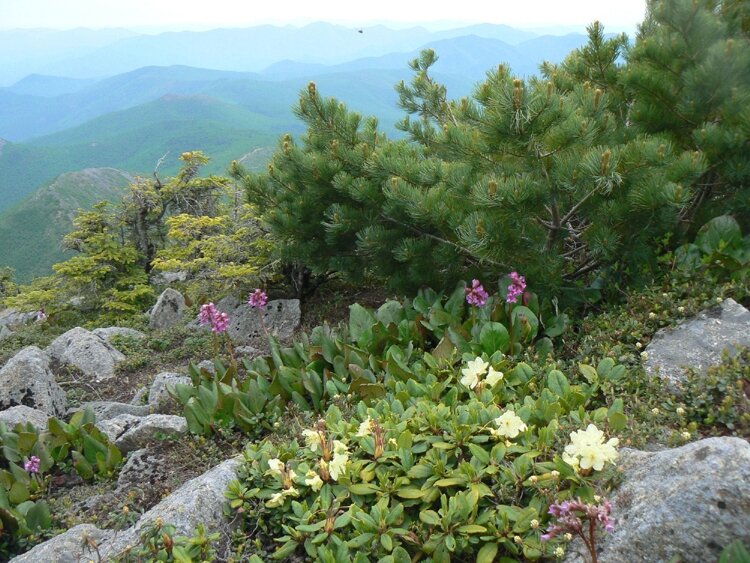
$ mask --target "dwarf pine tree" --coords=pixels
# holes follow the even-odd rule
[[[636,43],[629,54],[625,83],[632,100],[630,117],[635,130],[645,133],[665,135],[676,149],[698,151],[706,161],[706,168],[695,185],[688,204],[681,209],[681,219],[686,229],[694,230],[714,216],[732,211],[747,229],[750,225],[750,92],[750,9],[747,2],[732,0],[653,0],[648,3],[648,15],[641,27]]]
[[[520,80],[502,65],[489,73],[472,97],[452,102],[429,73],[436,54],[427,50],[411,64],[415,74],[411,83],[397,85],[401,104],[408,114],[399,127],[409,135],[407,140],[390,141],[377,131],[375,120],[364,121],[334,100],[321,98],[314,85],[302,93],[297,112],[308,128],[300,147],[287,135],[264,176],[246,178],[249,198],[266,212],[283,248],[283,258],[305,263],[318,272],[337,269],[356,279],[370,272],[401,289],[424,285],[444,287],[472,275],[500,276],[514,269],[522,270],[538,285],[557,285],[563,280],[573,281],[623,261],[635,245],[653,249],[653,240],[671,230],[689,199],[691,181],[704,170],[700,155],[675,150],[669,140],[656,136],[628,137],[626,113],[610,97],[624,98],[621,90],[613,91],[609,84],[617,84],[616,47],[603,41],[599,28],[592,30],[592,44],[579,57],[607,63],[602,85],[568,71],[565,78]],[[630,266],[639,267],[641,255]]]

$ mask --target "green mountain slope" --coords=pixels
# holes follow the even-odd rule
[[[116,201],[123,193],[125,188],[134,178],[125,172],[111,168],[92,168],[59,176],[54,182],[38,190],[32,195],[0,215],[0,265],[9,265],[16,269],[18,280],[27,281],[34,277],[51,273],[51,264],[65,259],[70,253],[63,252],[61,245],[62,237],[71,230],[73,217],[79,208],[89,209],[94,203],[104,200]]]
[[[178,157],[184,151],[201,149],[212,158],[206,172],[222,173],[231,161],[257,148],[274,144],[285,123],[250,111],[246,108],[205,97],[180,97],[170,96],[127,110],[106,115],[78,127],[38,139],[32,144],[5,143],[0,154],[0,212],[27,196],[39,186],[52,180],[61,173],[94,167],[109,167],[149,174],[162,156],[169,153],[160,171],[166,175],[176,172],[179,167]],[[287,123],[292,124],[291,112]]]

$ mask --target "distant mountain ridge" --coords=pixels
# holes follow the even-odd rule
[[[0,263],[14,267],[19,280],[28,281],[34,277],[51,273],[51,265],[73,254],[62,251],[61,238],[72,229],[72,220],[79,208],[89,209],[95,203],[102,200],[115,201],[121,197],[126,186],[134,180],[133,176],[123,171],[111,168],[93,168],[61,175],[48,185],[39,189],[31,196],[16,206],[0,214],[0,248],[2,252]]]

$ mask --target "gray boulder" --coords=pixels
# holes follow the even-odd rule
[[[121,336],[139,339],[145,337],[145,333],[134,329],[123,327],[107,327],[105,328],[97,328],[92,331],[93,334],[101,338],[107,342],[111,341],[112,337],[117,336]]]
[[[68,331],[54,340],[46,350],[49,356],[61,364],[73,366],[80,370],[85,376],[95,382],[99,382],[114,377],[116,366],[127,358],[124,355],[106,341],[83,328],[77,327]]]
[[[21,312],[15,309],[7,308],[0,311],[0,327],[6,327],[11,330],[14,327],[29,323],[35,320],[37,313],[35,312]]]
[[[65,393],[56,382],[50,367],[50,359],[43,351],[33,345],[23,349],[10,359],[0,371],[0,411],[18,405],[24,405],[41,411],[50,416],[63,417],[67,407],[67,398]]]
[[[184,435],[187,431],[187,422],[184,417],[170,415],[154,414],[143,417],[139,417],[128,414],[123,414],[114,418],[95,423],[97,427],[108,436],[124,454],[144,447],[151,442],[166,436]]]
[[[148,405],[137,405],[108,401],[92,401],[83,403],[79,406],[69,411],[71,415],[75,412],[89,408],[93,411],[97,421],[103,421],[112,419],[121,415],[126,414],[138,417],[143,417],[148,415],[152,412]]]
[[[621,461],[625,479],[611,498],[613,509],[612,514],[616,521],[614,533],[601,535],[599,559],[600,563],[664,563],[675,560],[700,562],[717,561],[722,548],[736,539],[750,545],[750,443],[740,438],[723,437],[700,440],[678,448],[652,453],[625,449],[621,450]],[[566,562],[583,561],[584,546],[574,541]]]
[[[201,476],[189,481],[158,504],[146,512],[132,528],[120,533],[112,540],[103,545],[100,549],[102,560],[107,561],[125,553],[129,546],[139,545],[141,531],[159,518],[164,522],[172,524],[176,529],[176,535],[192,535],[198,524],[204,524],[207,530],[227,534],[231,531],[232,522],[224,516],[223,507],[226,501],[224,493],[230,481],[237,479],[237,472],[241,464],[241,458],[235,458],[225,461]]]
[[[157,374],[151,386],[148,397],[148,405],[156,411],[161,412],[169,408],[173,401],[169,391],[173,391],[176,384],[191,384],[191,379],[184,375],[177,373],[167,372]]]
[[[661,377],[677,392],[685,378],[685,368],[690,367],[704,374],[709,367],[719,364],[725,349],[734,354],[738,346],[750,346],[750,312],[732,299],[726,299],[720,305],[707,310],[674,328],[659,330],[646,348],[647,356],[644,367],[649,374]]]
[[[127,491],[144,487],[154,486],[165,482],[173,470],[158,454],[153,448],[144,448],[132,452],[128,457],[126,462],[120,471],[117,483],[117,491]]]
[[[96,550],[92,545],[99,546],[115,536],[115,532],[108,530],[101,530],[90,524],[80,524],[38,545],[29,551],[10,560],[13,563],[44,563],[48,562],[63,563],[78,563],[92,561],[99,561]]]
[[[217,304],[217,308],[230,316],[230,324],[227,332],[235,344],[242,346],[257,344],[266,340],[266,335],[261,324],[257,310],[251,307],[245,302],[240,302],[236,297],[226,297]],[[301,323],[301,314],[300,301],[296,299],[284,299],[280,300],[269,301],[263,312],[263,321],[268,332],[283,341],[290,340]]]
[[[50,416],[45,412],[23,405],[19,405],[0,411],[0,422],[5,423],[7,427],[11,429],[20,423],[30,423],[36,428],[40,430],[45,430]]]
[[[0,341],[4,340],[4,339],[8,338],[14,334],[7,326],[3,325],[1,326],[0,327]]]
[[[182,323],[187,308],[183,295],[179,292],[168,287],[160,296],[150,313],[150,317],[149,324],[152,329],[161,330],[167,329]]]

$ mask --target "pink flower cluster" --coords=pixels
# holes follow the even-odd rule
[[[201,325],[210,325],[213,332],[216,333],[221,333],[226,331],[229,325],[230,319],[228,314],[217,309],[214,303],[210,302],[201,306],[199,320]]]
[[[478,279],[473,279],[471,287],[465,287],[467,303],[479,307],[483,307],[487,301],[489,296]]]
[[[541,541],[549,541],[562,533],[583,534],[584,530],[583,519],[601,524],[607,532],[613,533],[615,522],[611,515],[612,504],[604,498],[600,504],[587,504],[579,498],[573,501],[567,501],[557,504],[552,504],[549,508],[549,513],[557,518],[557,522],[550,525],[546,533],[541,536]]]
[[[508,291],[506,299],[506,302],[511,303],[516,303],[519,296],[523,295],[526,287],[525,277],[520,275],[515,271],[510,273],[511,283],[508,287]]]
[[[255,308],[262,309],[267,305],[268,299],[267,294],[260,289],[257,289],[249,296],[248,303],[250,306]]]
[[[40,469],[40,459],[36,456],[31,456],[24,464],[24,470],[30,473],[34,474],[39,473]]]

